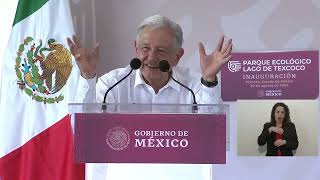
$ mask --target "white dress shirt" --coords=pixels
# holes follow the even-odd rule
[[[207,175],[211,173],[211,165],[181,164],[118,164],[116,163],[110,164],[98,163],[86,163],[86,179],[103,180],[107,179],[110,180],[145,180],[153,179],[156,180],[174,180],[178,179],[191,180],[207,180],[211,178]],[[141,75],[140,70],[135,70],[128,77],[109,92],[106,101],[108,103],[157,103],[186,104],[193,104],[193,99],[192,94],[186,89],[170,79],[167,84],[156,93],[152,87],[145,82]],[[81,77],[78,86],[78,90],[76,94],[76,102],[89,102],[93,103],[95,102],[102,103],[106,90],[117,82],[123,77],[128,74],[131,69],[130,66],[113,70],[99,78],[96,84],[96,78],[86,80]],[[220,102],[220,95],[217,87],[209,88],[201,84],[200,81],[201,76],[182,67],[174,67],[172,73],[174,78],[194,91],[196,98],[197,104],[216,104]]]
[[[160,103],[183,104],[193,104],[193,99],[192,94],[185,88],[170,79],[166,85],[160,89],[156,94],[152,87],[145,82],[141,74],[139,69],[132,72],[131,75],[111,90],[108,94],[106,101],[108,103]],[[80,78],[79,86],[76,97],[76,102],[95,102],[102,103],[106,90],[117,82],[123,77],[128,74],[131,68],[129,66],[113,70],[99,78],[97,84],[95,78],[86,81],[84,78]],[[220,97],[217,87],[211,88],[205,86],[200,83],[201,76],[199,74],[192,72],[188,69],[181,67],[174,67],[172,75],[174,78],[194,91],[196,98],[197,104],[216,104],[220,102]]]

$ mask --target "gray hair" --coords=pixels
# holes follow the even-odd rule
[[[138,28],[137,31],[137,37],[138,39],[140,35],[144,28],[149,27],[167,27],[172,30],[175,34],[177,44],[178,48],[181,48],[183,43],[183,33],[180,25],[174,22],[168,18],[164,16],[157,15],[153,15],[153,16],[148,17],[142,21],[142,22]]]

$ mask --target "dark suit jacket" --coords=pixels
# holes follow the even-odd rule
[[[284,131],[282,139],[286,140],[286,144],[282,146],[278,147],[275,146],[274,143],[276,140],[276,134],[275,132],[269,133],[268,129],[272,126],[275,126],[270,123],[266,123],[265,122],[264,127],[262,132],[258,138],[258,142],[259,146],[265,145],[267,142],[267,151],[266,156],[277,156],[277,152],[279,148],[282,152],[282,156],[293,156],[292,150],[296,150],[299,144],[297,135],[294,123],[291,122],[284,124],[283,129]]]

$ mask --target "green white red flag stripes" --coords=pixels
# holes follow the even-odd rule
[[[73,101],[78,83],[79,71],[68,49],[66,38],[74,35],[68,0],[19,0],[16,14],[6,52],[4,58],[0,59],[3,63],[0,96],[0,180],[16,180],[71,179],[84,179],[84,164],[73,164],[73,138],[68,109],[68,103]]]

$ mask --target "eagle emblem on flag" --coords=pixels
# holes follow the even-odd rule
[[[33,99],[39,102],[48,103],[50,104],[61,101],[65,98],[62,94],[56,95],[63,87],[66,83],[71,73],[72,67],[72,57],[70,51],[61,44],[60,44],[54,39],[49,39],[46,46],[41,39],[37,45],[32,37],[26,37],[23,42],[19,47],[17,54],[15,68],[17,79],[18,77],[17,83],[20,89],[25,90],[23,91]]]

